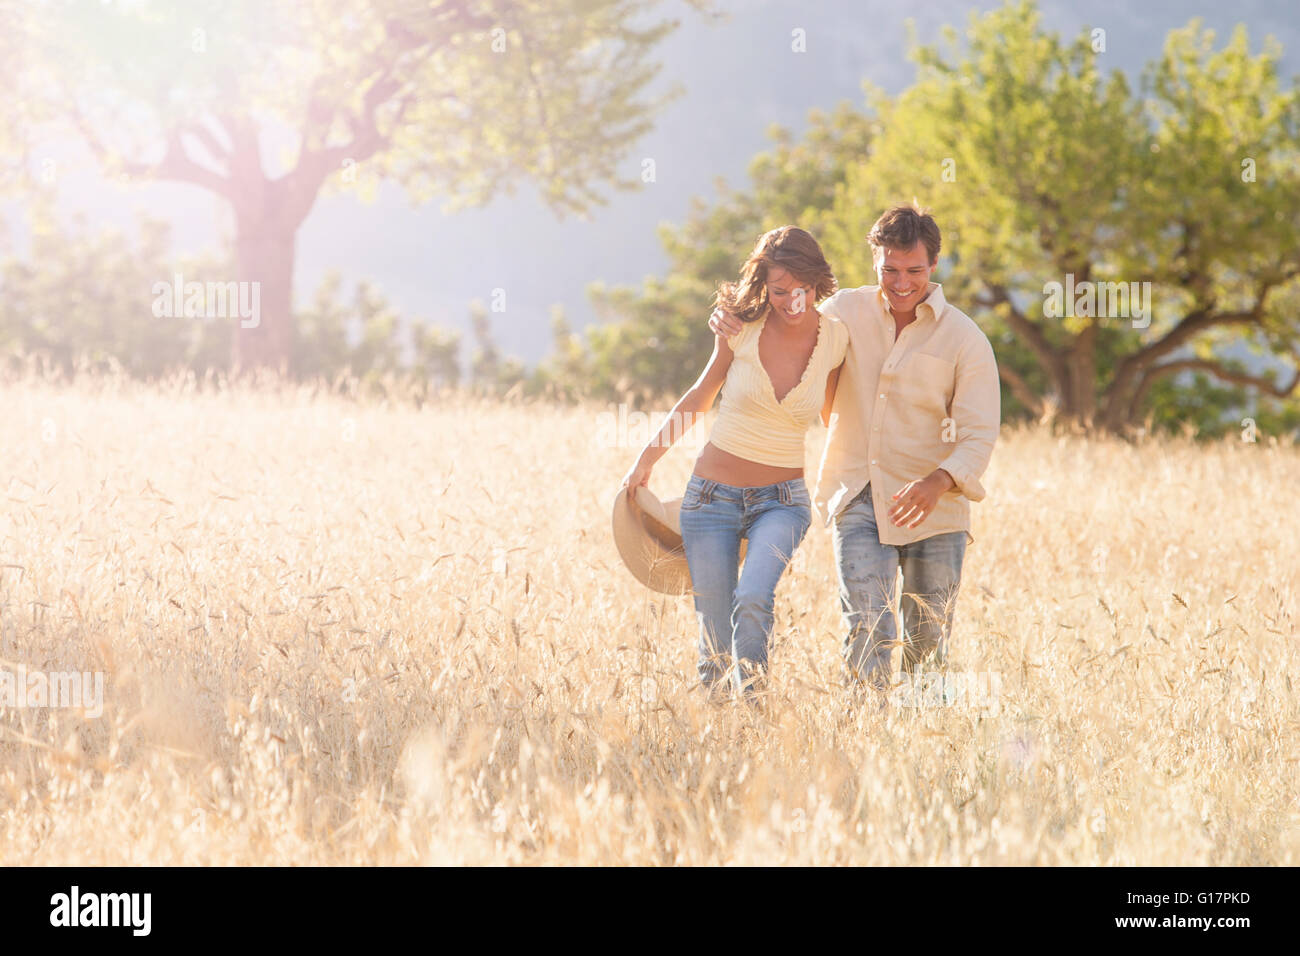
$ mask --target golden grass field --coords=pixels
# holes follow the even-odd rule
[[[1300,449],[1261,438],[1199,447],[1181,439],[1130,445],[1007,428],[994,452],[968,550],[948,667],[1002,676],[996,713],[962,706],[844,713],[838,658],[841,629],[829,532],[815,524],[778,592],[773,704],[767,716],[738,705],[708,707],[694,685],[694,619],[687,598],[656,597],[635,582],[613,551],[609,504],[636,451],[595,442],[597,407],[564,408],[458,398],[421,408],[295,389],[211,391],[91,380],[71,387],[28,375],[0,385],[4,502],[0,517],[0,658],[8,668],[104,672],[103,716],[62,708],[0,707],[0,864],[956,864],[1210,865],[1300,863],[1300,720],[1294,683],[1300,611]],[[675,448],[650,480],[661,497],[681,494],[692,458]]]

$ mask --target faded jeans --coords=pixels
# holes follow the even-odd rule
[[[895,583],[900,567],[903,579],[902,610],[904,629],[902,671],[912,675],[932,650],[940,667],[945,661],[967,537],[964,531],[937,534],[908,544],[895,546],[880,543],[869,483],[835,519],[832,537],[840,578],[841,605],[848,630],[843,650],[847,676],[851,686],[871,685],[884,691],[891,682],[891,651],[898,642],[895,618]]]
[[[704,686],[712,692],[721,683],[734,660],[732,679],[735,690],[752,694],[762,672],[766,670],[774,619],[774,589],[811,524],[811,501],[803,478],[763,486],[735,487],[693,475],[680,507],[680,526],[693,586],[694,605],[700,628],[698,644],[698,674]],[[738,570],[741,537],[749,539],[743,571]]]

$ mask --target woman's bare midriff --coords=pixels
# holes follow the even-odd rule
[[[693,473],[702,478],[737,487],[752,487],[768,485],[803,477],[804,472],[802,467],[777,467],[754,462],[726,452],[709,442],[705,445],[697,459]]]

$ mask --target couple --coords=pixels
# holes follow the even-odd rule
[[[992,346],[973,320],[945,301],[941,285],[930,281],[940,250],[940,231],[933,217],[913,205],[900,205],[883,214],[867,236],[880,285],[835,291],[836,281],[814,237],[788,225],[763,234],[737,281],[721,285],[709,327],[715,332],[714,351],[702,375],[675,405],[662,431],[646,446],[622,483],[630,491],[647,484],[652,469],[673,439],[677,413],[705,413],[721,390],[719,413],[680,504],[680,526],[700,625],[698,673],[711,695],[731,686],[748,698],[761,690],[767,666],[776,585],[812,522],[812,504],[803,476],[805,432],[819,415],[829,428],[817,483],[817,510],[832,527],[841,603],[847,627],[843,653],[850,688],[889,691],[895,642],[894,601],[897,572],[903,575],[903,671],[912,675],[932,649],[942,664],[969,531],[969,502],[985,497],[979,479],[987,466],[1000,424],[1000,388]],[[739,570],[740,538],[749,539],[743,573]]]

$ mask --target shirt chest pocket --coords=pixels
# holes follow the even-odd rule
[[[955,362],[922,352],[913,352],[898,371],[897,382],[900,395],[914,408],[933,414],[946,414],[952,398],[955,370]]]

